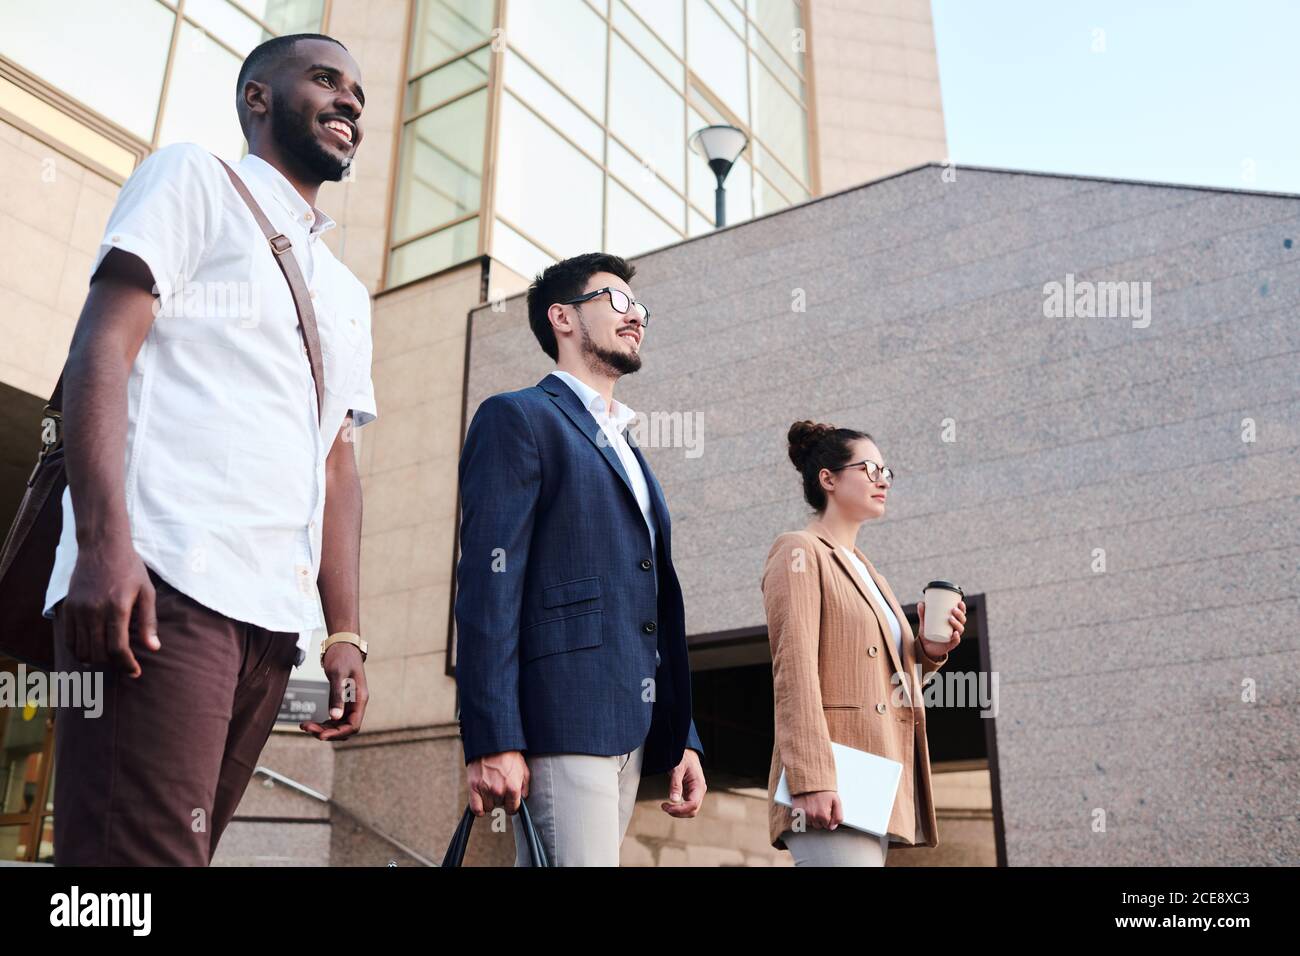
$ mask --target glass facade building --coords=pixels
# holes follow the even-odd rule
[[[803,12],[793,0],[415,0],[410,34],[398,170],[393,202],[386,287],[401,285],[485,253],[525,278],[559,258],[598,249],[630,256],[713,229],[715,176],[687,144],[692,131],[725,122],[744,130],[751,141],[727,180],[727,221],[732,224],[807,199],[816,191],[809,154],[808,87],[805,74]]]
[[[123,178],[146,152],[176,142],[195,141],[224,157],[240,157],[246,149],[233,106],[238,70],[245,56],[258,44],[278,34],[320,31],[326,0],[69,0],[35,3],[18,0],[0,0],[0,55],[113,125],[105,142],[88,146],[82,137],[76,145]],[[22,90],[0,90],[0,104],[22,95]]]

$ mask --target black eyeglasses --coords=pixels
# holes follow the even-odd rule
[[[829,469],[833,471],[856,466],[862,466],[870,481],[875,482],[882,478],[892,486],[894,478],[894,471],[888,467],[883,467],[875,462],[869,460],[859,461]]]
[[[605,287],[559,304],[576,305],[595,298],[608,292],[613,308],[621,314],[627,314],[634,306],[643,329],[648,325],[649,311],[642,303],[636,301],[620,289]]]

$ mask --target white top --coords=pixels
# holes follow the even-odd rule
[[[268,218],[290,241],[311,293],[319,331],[325,382],[323,420],[318,423],[315,390],[291,293],[257,224],[216,158],[195,143],[167,146],[146,158],[122,187],[89,274],[114,247],[143,259],[157,283],[156,317],[128,375],[125,498],[133,545],[145,564],[182,593],[227,617],[276,631],[298,632],[298,646],[306,650],[313,630],[325,624],[315,581],[320,565],[326,457],[350,410],[358,427],[374,419],[370,301],[367,289],[318,238],[336,223],[310,206],[276,169],[250,154],[235,167]],[[65,491],[63,530],[47,592],[45,613],[66,594],[78,550],[71,494]]]
[[[889,603],[885,598],[864,564],[859,560],[854,552],[842,547],[840,549],[850,561],[863,581],[878,601],[884,612],[895,642],[899,661],[903,661],[903,653],[901,643],[901,626]]]

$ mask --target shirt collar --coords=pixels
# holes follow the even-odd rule
[[[631,408],[615,399],[612,402],[613,414],[607,412],[605,400],[599,392],[570,373],[557,369],[552,374],[566,382],[583,403],[586,408],[598,418],[607,417],[620,433],[630,420],[635,417],[635,413]]]
[[[309,232],[315,236],[334,227],[337,223],[323,212],[309,204],[280,171],[256,155],[249,153],[239,163],[240,171],[249,174],[268,189],[274,197],[299,223],[310,224]]]

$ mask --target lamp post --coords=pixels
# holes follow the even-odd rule
[[[724,181],[735,163],[748,144],[748,138],[742,130],[730,125],[711,125],[697,131],[690,137],[690,146],[693,151],[705,158],[717,181],[715,196],[715,221],[717,229],[725,226],[725,196]]]

